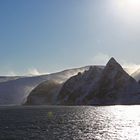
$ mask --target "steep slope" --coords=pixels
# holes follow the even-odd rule
[[[10,104],[19,104],[17,105],[23,104],[26,100],[27,97],[32,90],[39,84],[45,81],[54,80],[59,82],[63,82],[72,76],[78,73],[78,72],[82,72],[87,69],[89,68],[89,66],[80,68],[72,69],[71,69],[60,72],[47,75],[36,76],[34,77],[24,77],[13,80],[15,79],[9,80],[7,81],[4,79],[1,80],[5,80],[5,81],[0,83],[0,103],[1,105]]]
[[[60,89],[62,84],[59,83],[55,81],[51,80],[50,81],[44,82],[39,85],[34,89],[33,90],[28,97],[26,102],[25,105],[37,105],[44,104],[51,105],[55,104],[56,98],[58,93]]]
[[[140,94],[138,94],[140,91],[140,87],[138,83],[130,76],[124,71],[120,64],[118,64],[114,58],[111,58],[104,69],[105,70],[96,70],[96,68],[91,69],[83,74],[79,74],[79,75],[73,77],[66,81],[60,92],[58,96],[59,104],[70,105],[93,105],[122,104],[131,104],[140,103]],[[87,82],[84,77],[88,77],[88,78]]]
[[[89,99],[89,103],[92,104],[131,104],[140,102],[140,96],[136,95],[140,92],[140,87],[138,83],[129,75],[124,71],[120,64],[118,64],[114,58],[111,58],[110,60],[103,71],[101,76],[98,82],[97,88],[90,93],[89,94],[86,98]]]
[[[52,104],[56,104],[60,101],[56,100],[56,96],[57,96],[60,89],[63,85],[63,82],[57,82],[57,84],[55,79],[55,81],[53,80],[54,81],[50,80],[51,84],[46,84],[48,83],[47,81],[42,83],[33,90],[30,94],[27,99],[27,102],[25,104],[31,105],[44,104],[50,104],[50,101],[46,100],[48,99],[48,96],[52,95],[51,99],[52,97],[53,99]],[[87,70],[86,68],[85,71],[83,75],[83,77],[82,75],[83,71],[79,72],[77,76],[73,76],[78,78],[77,79],[77,80],[80,79],[82,80],[82,82],[78,82],[80,86],[80,84],[85,84],[85,82],[88,81],[90,74],[88,73],[87,72],[89,68],[89,66]],[[93,67],[91,66],[89,71],[93,74],[92,69],[99,70],[98,72],[100,73],[104,68],[105,67],[100,66],[93,66]],[[52,91],[55,89],[57,89],[57,92],[52,94]],[[86,92],[84,91],[88,89],[80,89],[83,90],[83,94],[84,93]],[[71,91],[72,90],[75,88],[71,87]],[[93,79],[95,79],[94,77],[93,75]],[[84,80],[81,79],[85,78],[84,79]],[[47,89],[49,88],[50,90]],[[40,97],[41,94],[41,99]],[[80,77],[81,75],[82,77]],[[84,81],[85,79],[86,81]],[[53,87],[52,85],[53,83]]]
[[[138,69],[138,70],[134,72],[131,76],[138,81],[140,80],[140,69]]]
[[[69,105],[80,104],[85,104],[81,101],[83,101],[85,97],[90,91],[91,89],[92,91],[93,85],[95,85],[98,81],[100,76],[103,70],[99,67],[95,66],[91,67],[90,68],[87,72],[86,70],[82,75],[82,73],[78,73],[78,75],[72,77],[65,82],[58,96],[58,100],[59,104],[65,104]]]

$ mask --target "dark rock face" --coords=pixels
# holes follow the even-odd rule
[[[30,94],[28,97],[26,102],[25,105],[36,105],[45,104],[50,105],[55,104],[54,102],[58,92],[61,86],[62,85],[57,82],[53,81],[48,81],[46,82],[45,82],[36,87]]]
[[[127,104],[135,102],[137,102],[136,96],[139,91],[140,91],[140,87],[136,81],[124,71],[120,64],[117,63],[114,58],[111,58],[109,62],[107,64],[101,75],[101,76],[98,82],[95,91],[94,89],[91,93],[90,92],[86,98],[90,100],[89,104]]]
[[[93,88],[95,84],[98,80],[103,70],[104,69],[102,69],[98,67],[94,66],[95,67],[90,67],[90,69],[89,70],[84,72],[83,74],[79,73],[79,74],[75,76],[70,78],[70,79],[65,82],[59,94],[58,99],[60,102],[60,104],[73,105],[78,104],[78,105],[82,104],[86,104],[87,103],[83,103],[83,100],[88,92]]]
[[[138,83],[130,76],[124,71],[120,64],[118,64],[114,58],[111,58],[104,69],[105,70],[101,70],[94,67],[84,73],[85,74],[80,74],[76,76],[72,77],[68,80],[66,82],[59,93],[58,100],[60,100],[60,104],[69,105],[94,105],[121,104],[125,104],[140,103],[140,96],[138,96],[140,91],[140,87]]]

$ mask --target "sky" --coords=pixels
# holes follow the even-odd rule
[[[67,0],[0,0],[0,75],[24,75],[33,74],[37,75],[43,73],[50,73],[70,68],[79,67],[96,64],[105,65],[108,60],[112,56],[123,65],[130,66],[139,67],[140,61],[140,54],[139,56],[140,48],[140,0]]]

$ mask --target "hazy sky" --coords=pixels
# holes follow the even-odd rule
[[[114,56],[120,63],[128,65],[136,64],[140,64],[140,54],[139,56],[140,48],[140,0],[0,0],[0,75],[12,75],[16,74],[21,75],[29,73],[47,72],[52,72],[75,67],[83,66],[91,64],[105,64],[109,57]]]

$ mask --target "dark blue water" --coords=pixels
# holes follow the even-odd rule
[[[115,106],[109,107],[111,106],[105,107],[63,107],[42,106],[38,107],[0,107],[0,140],[88,140],[92,139],[99,140],[140,140],[140,106]]]

